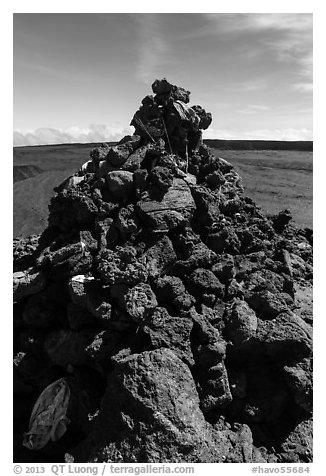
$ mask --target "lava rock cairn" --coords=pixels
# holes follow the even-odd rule
[[[312,231],[293,228],[288,210],[269,218],[244,194],[241,179],[229,162],[214,156],[202,140],[202,131],[210,125],[212,118],[201,106],[189,106],[189,92],[162,79],[152,83],[153,95],[145,96],[131,123],[135,128],[134,135],[125,137],[115,146],[103,144],[91,151],[89,161],[74,175],[58,186],[49,206],[48,226],[40,236],[14,242],[14,461],[42,462],[308,462],[312,460],[311,434],[312,390],[312,313],[304,298],[311,289],[312,271]],[[31,430],[30,416],[36,401],[48,386],[65,392],[65,429],[59,431],[49,416],[49,435],[43,440],[37,425]],[[59,395],[54,401],[49,394],[45,399],[49,411],[55,407],[58,415]]]

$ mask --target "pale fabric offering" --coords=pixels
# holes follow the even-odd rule
[[[56,441],[64,435],[70,422],[66,415],[70,398],[70,389],[65,379],[61,378],[45,388],[37,400],[32,411],[29,423],[29,430],[24,436],[23,445],[31,450],[38,450],[44,447],[50,441]]]

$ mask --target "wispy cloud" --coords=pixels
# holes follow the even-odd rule
[[[257,28],[264,28],[268,31],[273,31],[278,33],[263,39],[263,43],[268,47],[273,50],[280,62],[291,62],[299,67],[298,74],[306,78],[312,78],[312,67],[313,63],[312,50],[312,14],[269,14],[265,15],[253,16],[253,25],[256,24]]]
[[[265,89],[268,85],[267,79],[263,78],[255,78],[257,79],[244,80],[237,84],[236,85],[232,84],[232,90],[238,92],[254,92]]]
[[[146,84],[150,82],[161,73],[164,69],[164,65],[169,49],[164,35],[161,30],[161,23],[160,14],[154,14],[147,13],[131,15],[137,26],[138,38],[139,43],[138,48],[138,56],[136,76],[140,81]]]
[[[58,68],[51,67],[41,63],[42,62],[28,62],[17,58],[14,62],[14,67],[18,67],[33,71],[35,74],[40,73],[46,76],[57,79],[74,84],[77,82],[84,82],[88,81],[88,76],[86,77],[81,75],[76,72],[71,72],[66,69]]]
[[[278,60],[282,62],[286,62],[290,61],[297,64],[300,68],[299,73],[305,76],[311,76],[312,72],[312,24],[313,19],[312,14],[302,13],[277,13],[257,14],[253,13],[243,14],[213,14],[203,14],[208,21],[209,32],[219,34],[241,34],[241,32],[264,33],[257,38],[258,43],[273,52]]]
[[[14,146],[43,145],[50,144],[73,143],[107,142],[120,140],[125,135],[132,134],[134,130],[130,127],[126,128],[110,127],[103,124],[93,124],[86,128],[80,128],[76,126],[65,129],[44,128],[40,128],[23,132],[18,130],[14,130],[13,143]]]
[[[245,108],[238,111],[239,113],[246,114],[254,114],[261,113],[270,109],[271,108],[265,105],[252,104],[254,105],[249,105]]]

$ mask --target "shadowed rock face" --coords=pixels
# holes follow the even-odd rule
[[[166,462],[185,461],[213,461],[221,457],[214,442],[212,430],[200,410],[198,394],[190,370],[170,349],[161,348],[153,351],[147,351],[127,357],[118,363],[110,378],[102,404],[101,413],[94,427],[93,434],[98,440],[95,446],[90,447],[91,452],[90,461],[116,460],[118,454],[122,461],[132,462],[143,461],[155,461],[158,457]]]
[[[153,96],[146,96],[132,120],[136,134],[124,138],[114,147],[104,144],[91,152],[89,161],[73,176],[57,187],[57,194],[51,201],[48,226],[41,236],[14,241],[14,461],[47,462],[62,461],[165,462],[311,462],[312,340],[311,284],[312,272],[312,235],[290,226],[290,212],[284,211],[272,219],[266,218],[252,200],[244,195],[241,179],[229,162],[214,156],[201,140],[201,131],[209,126],[212,116],[199,106],[190,106],[190,92],[163,79],[153,82]],[[50,384],[63,377],[70,389],[71,400],[67,411],[68,425],[65,434],[36,452],[22,446],[23,434],[28,431],[30,413],[41,392]]]

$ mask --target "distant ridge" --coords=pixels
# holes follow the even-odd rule
[[[309,151],[313,151],[313,141],[280,141],[274,140],[270,141],[260,140],[230,140],[208,139],[203,140],[209,147],[218,149],[233,150],[286,150]],[[94,147],[106,141],[95,143],[75,143],[53,144],[44,145],[24,146],[15,146],[14,149],[52,147],[60,147],[75,146],[77,145],[81,147]],[[105,142],[111,145],[115,145],[115,142]]]
[[[53,148],[57,147],[59,148],[72,146],[76,146],[85,148],[94,147],[98,146],[103,143],[111,145],[114,145],[118,142],[105,141],[101,141],[99,142],[94,142],[82,143],[78,142],[70,143],[46,144],[30,145],[14,146],[13,149],[18,149],[37,148],[41,149],[39,148],[49,147]]]
[[[227,140],[209,139],[203,140],[209,147],[218,149],[243,150],[288,150],[309,151],[313,151],[313,141],[279,141],[273,140],[269,141],[263,140]]]

